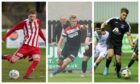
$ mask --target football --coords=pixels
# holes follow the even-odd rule
[[[20,75],[18,70],[11,70],[9,73],[9,77],[12,79],[17,80],[18,79]]]
[[[121,70],[121,77],[125,79],[129,79],[131,76],[131,71],[127,68],[125,68]]]

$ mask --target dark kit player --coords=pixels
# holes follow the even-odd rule
[[[90,58],[92,55],[92,28],[88,28],[88,31],[87,36],[85,40],[85,51],[83,55],[85,56],[83,56],[82,67],[82,73],[81,77],[85,77],[85,75],[87,68],[87,63]]]
[[[72,16],[71,15],[69,19],[70,23],[70,24],[71,25],[66,28],[64,30],[61,37],[60,38],[60,39],[57,46],[57,50],[58,58],[59,58],[58,63],[59,67],[57,67],[55,71],[50,75],[52,77],[64,70],[67,66],[69,64],[73,61],[75,57],[77,57],[79,49],[81,45],[81,40],[80,42],[81,34],[81,29],[80,31],[81,26],[78,24],[77,23],[77,16],[73,15]],[[64,45],[64,49],[63,47],[62,52],[61,51],[61,47],[64,40],[65,37],[67,40]]]
[[[19,49],[18,49],[14,55],[5,55],[4,54],[3,59],[7,60],[12,63],[15,63],[17,60],[28,57],[30,61],[33,61],[31,65],[29,67],[23,78],[26,79],[28,79],[32,72],[34,71],[38,64],[40,60],[40,50],[38,42],[39,35],[44,41],[45,43],[46,41],[46,39],[41,29],[40,24],[40,20],[36,18],[37,13],[36,12],[33,8],[32,10],[29,10],[28,13],[28,18],[24,20],[23,20],[9,30],[3,38],[2,42],[3,41],[4,42],[10,34],[16,31],[17,30],[18,30],[22,29],[24,32],[24,39],[23,43]]]
[[[106,25],[110,25],[111,27],[109,31],[109,38],[107,43],[108,45],[108,56],[106,62],[106,66],[104,71],[104,75],[107,76],[108,74],[109,64],[110,66],[111,61],[113,56],[115,55],[116,67],[116,73],[118,78],[120,78],[120,74],[119,74],[121,67],[121,60],[122,46],[122,42],[124,34],[126,33],[131,47],[133,48],[134,46],[133,41],[131,35],[131,28],[128,22],[126,21],[125,21],[129,12],[127,8],[121,8],[120,13],[120,17],[115,17],[111,18],[106,21],[101,25],[102,31],[106,30],[104,29]]]

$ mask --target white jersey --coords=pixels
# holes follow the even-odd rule
[[[94,35],[95,33],[95,37],[98,42],[95,49],[94,56],[96,57],[100,56],[105,57],[107,54],[107,40],[109,36],[109,32],[105,31],[105,34],[103,35],[98,35],[96,31],[95,31]]]
[[[109,36],[109,32],[105,31],[105,34],[103,35],[98,35],[96,31],[94,32],[95,36],[95,37],[98,42],[96,46],[108,47],[107,46],[107,41]]]

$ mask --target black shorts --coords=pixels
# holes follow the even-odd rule
[[[73,46],[65,45],[63,49],[62,48],[61,58],[62,56],[64,60],[65,59],[68,57],[73,61],[75,57],[77,57],[79,49],[80,49],[80,46]]]
[[[122,46],[123,45],[119,44],[108,43],[108,49],[113,49],[114,50],[114,54],[117,55],[121,56],[122,52]]]
[[[89,46],[88,44],[89,48],[88,50],[85,50],[84,54],[82,55],[90,57],[92,56],[92,42]]]

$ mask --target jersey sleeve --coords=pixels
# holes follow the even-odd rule
[[[46,42],[46,40],[45,36],[42,31],[40,25],[40,20],[38,20],[39,26],[39,36],[44,40],[42,41]]]
[[[67,29],[68,28],[64,29],[62,32],[62,35],[60,36],[66,37],[67,35],[67,31],[66,33]]]
[[[24,20],[20,22],[9,30],[3,38],[3,41],[5,41],[9,35],[16,31],[17,30],[22,29],[24,27],[25,21]]]
[[[110,18],[104,22],[108,23],[107,24],[111,25],[113,22],[114,17]]]
[[[129,23],[127,21],[128,27],[126,32],[131,32],[131,27]]]

